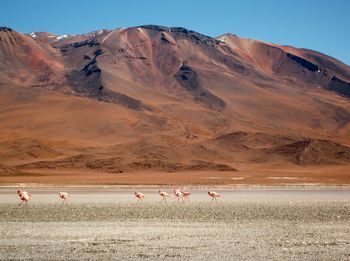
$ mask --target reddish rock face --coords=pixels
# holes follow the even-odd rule
[[[58,36],[43,32],[26,35],[5,27],[0,27],[0,132],[0,161],[11,166],[29,166],[33,168],[55,168],[102,169],[108,172],[121,172],[128,169],[154,169],[170,171],[195,170],[235,170],[235,162],[297,164],[348,164],[350,139],[350,67],[335,59],[311,50],[301,49],[242,38],[229,34],[214,38],[183,28],[172,28],[157,26],[143,26],[123,29],[103,30],[75,36]]]

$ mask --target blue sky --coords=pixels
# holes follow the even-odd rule
[[[223,1],[191,0],[178,0],[174,1],[160,0],[137,1],[133,0],[124,1],[102,0],[97,1],[65,0],[58,1],[42,0],[0,0],[0,25],[11,27],[18,31],[26,33],[34,31],[46,31],[58,34],[77,34],[105,28],[110,29],[148,24],[153,24],[169,26],[179,26],[194,30],[210,36],[217,36],[229,32],[245,37],[281,44],[307,48],[319,51],[337,58],[350,65],[350,0],[260,0]]]

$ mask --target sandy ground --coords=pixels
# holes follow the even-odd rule
[[[226,185],[230,186],[255,184],[260,185],[295,185],[302,184],[345,185],[350,185],[350,165],[330,166],[319,166],[303,167],[293,166],[287,167],[267,166],[247,164],[234,165],[240,171],[189,171],[167,172],[159,172],[150,170],[134,171],[119,173],[107,173],[99,171],[71,170],[47,169],[37,170],[26,170],[26,174],[20,175],[10,175],[0,176],[0,184],[4,185],[25,183],[40,184],[72,185],[79,184],[102,185],[100,184],[121,185],[137,185],[141,184],[150,185],[167,185],[171,186],[176,185],[208,185],[213,186],[222,185]]]
[[[350,191],[345,189],[341,190],[298,190],[294,189],[284,190],[217,190],[223,195],[217,204],[211,204],[205,190],[192,189],[193,194],[189,203],[178,203],[173,196],[165,203],[160,203],[156,188],[137,188],[146,194],[145,203],[136,203],[133,196],[134,188],[98,187],[58,188],[25,188],[33,195],[33,199],[27,207],[17,207],[18,201],[15,188],[0,188],[0,260],[135,260],[139,259],[160,260],[282,260],[350,260]],[[68,190],[72,195],[68,206],[62,206],[56,192],[61,190]]]

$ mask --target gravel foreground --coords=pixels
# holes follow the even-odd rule
[[[120,203],[102,202],[84,203],[75,201],[67,206],[60,206],[59,201],[54,203],[42,202],[18,208],[17,204],[0,202],[0,260],[137,260],[141,259],[156,260],[325,260],[350,260],[350,207],[349,194],[345,193],[337,197],[317,196],[310,194],[295,197],[288,195],[289,200],[285,200],[281,190],[281,198],[274,195],[273,199],[263,195],[245,200],[240,199],[224,201],[212,205],[202,199],[200,194],[194,202],[184,204],[173,201],[160,203],[156,201],[137,203],[131,200]]]

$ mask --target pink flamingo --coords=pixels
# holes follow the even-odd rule
[[[217,204],[217,198],[222,196],[218,193],[213,191],[208,191],[208,195],[212,198],[211,203],[212,205],[214,199]]]
[[[59,192],[59,196],[63,201],[62,200],[62,205],[65,203],[68,205],[67,199],[71,196],[66,192]]]
[[[183,193],[178,189],[174,189],[174,194],[177,198],[179,203],[180,198],[184,197],[183,196]]]
[[[135,192],[135,195],[138,200],[137,199],[138,203],[140,200],[142,203],[145,196],[143,193],[139,192]]]
[[[171,196],[167,193],[167,192],[159,190],[159,193],[162,198],[163,199],[159,202],[165,201],[166,203],[166,198]]]
[[[19,190],[17,191],[19,198],[20,196],[21,202],[18,206],[19,206],[25,202],[27,206],[28,201],[32,199],[32,196],[26,192],[25,191],[23,192]]]
[[[28,192],[19,190],[18,189],[17,193],[19,197],[22,195],[27,194],[28,196]]]
[[[181,191],[182,195],[182,197],[186,200],[187,199],[189,203],[189,198],[191,194],[191,192],[185,191]]]

